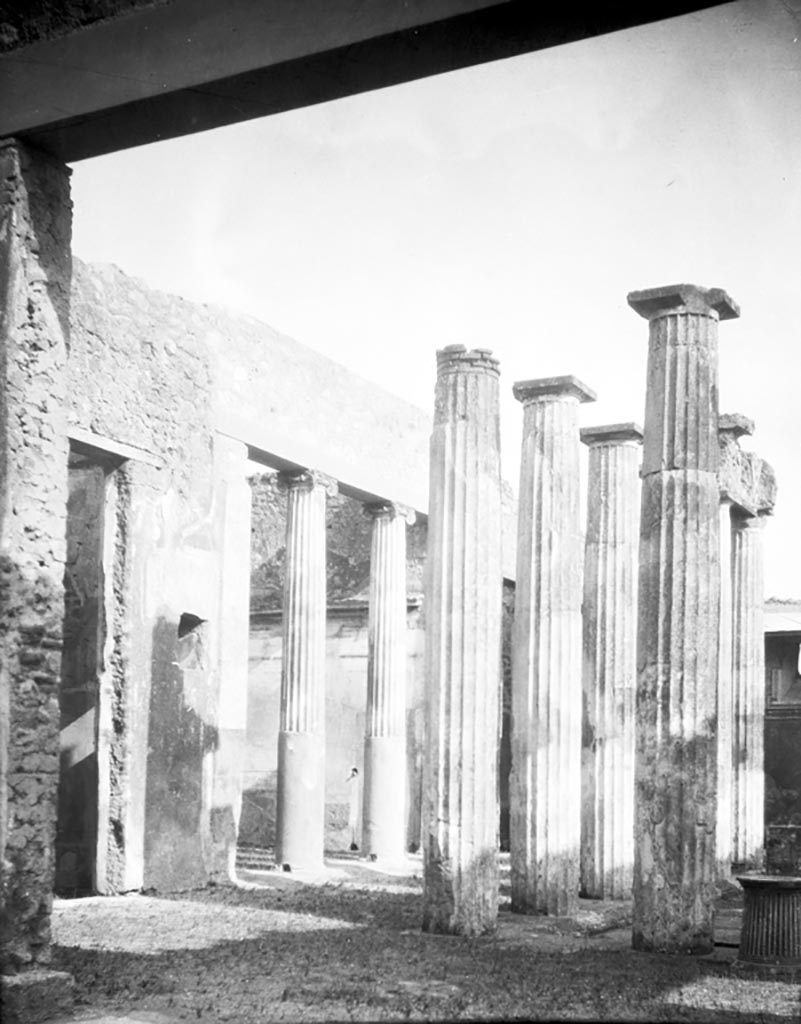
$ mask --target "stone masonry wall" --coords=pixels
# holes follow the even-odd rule
[[[88,268],[76,259],[73,288],[72,335],[69,363],[69,424],[96,435],[101,449],[105,438],[142,450],[142,459],[131,458],[116,472],[118,552],[112,562],[116,608],[110,610],[108,657],[110,719],[108,763],[111,777],[101,834],[105,833],[108,892],[147,887],[170,889],[206,881],[220,860],[211,837],[212,809],[205,800],[217,737],[218,683],[215,666],[214,625],[201,644],[197,629],[192,640],[178,634],[182,621],[217,623],[219,524],[214,505],[210,371],[195,308],[179,299],[150,291],[112,267]]]
[[[67,447],[64,416],[70,273],[71,208],[67,168],[14,142],[0,142],[0,838],[0,958],[6,971],[48,960],[59,749],[58,681],[61,657],[67,487]]]

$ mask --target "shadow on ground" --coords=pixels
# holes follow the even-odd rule
[[[124,1012],[155,1020],[257,1021],[548,1020],[701,1021],[722,1024],[772,1024],[801,1019],[798,986],[709,973],[697,958],[642,954],[631,951],[629,929],[589,908],[574,922],[524,917],[502,910],[496,935],[474,939],[427,935],[420,930],[422,886],[419,877],[383,874],[343,860],[324,878],[305,883],[274,872],[250,873],[242,887],[215,887],[170,897],[136,896],[58,902],[54,915],[54,967],[73,972],[81,1002],[77,1019],[98,1020]]]

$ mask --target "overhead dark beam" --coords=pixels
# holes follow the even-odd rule
[[[585,2],[550,8],[525,0],[508,0],[504,3],[370,38],[236,74],[225,74],[227,67],[220,65],[220,77],[187,88],[165,89],[162,93],[15,132],[20,138],[68,162],[214,128],[520,54],[717,6],[688,0],[660,0],[638,8],[624,3],[599,4]]]

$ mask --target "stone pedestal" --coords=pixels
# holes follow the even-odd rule
[[[286,870],[318,867],[322,864],[324,847],[325,786],[325,693],[324,688],[326,601],[326,553],[325,530],[326,495],[336,493],[336,482],[323,474],[309,471],[293,474],[281,474],[280,481],[288,490],[285,581],[283,619],[283,651],[278,762],[276,841],[275,862]]]
[[[760,967],[775,970],[777,978],[786,972],[788,981],[793,981],[801,970],[801,878],[758,875],[737,876],[745,895],[741,938],[735,967]]]
[[[717,747],[716,724],[720,587],[717,372],[717,320],[736,317],[740,311],[723,290],[677,285],[629,294],[629,305],[649,321],[650,333],[642,477],[639,576],[637,727],[635,781],[635,842],[633,944],[635,949],[678,952],[707,952],[712,949],[716,867],[715,859]]]
[[[368,640],[368,677],[364,769],[362,850],[367,856],[389,860],[402,858],[405,852],[406,752],[406,524],[414,521],[414,511],[391,503],[368,505],[364,511],[373,519]]]
[[[497,918],[498,882],[497,852],[499,819],[497,773],[499,734],[502,587],[498,377],[498,363],[487,350],[450,346],[437,353],[438,370],[434,422],[430,450],[430,482],[427,559],[424,595],[426,630],[426,726],[423,793],[424,931],[473,935],[494,931]]]
[[[515,912],[569,915],[577,910],[580,852],[582,671],[581,666],[582,542],[580,506],[578,405],[596,396],[572,375],[515,383],[514,396],[525,405],[519,495],[516,597],[512,644],[512,766],[510,782],[511,907]]]
[[[634,710],[636,675],[636,601],[639,510],[639,467],[642,431],[636,424],[628,423],[582,429],[579,437],[589,448],[587,520],[585,543],[583,619],[583,677],[581,891],[591,898],[621,899],[630,897],[633,867],[634,745]]]
[[[765,687],[763,606],[764,599],[762,542],[764,515],[747,516],[739,515],[733,518],[733,681],[734,685],[733,718],[734,768],[732,781],[733,795],[733,838],[732,859],[738,866],[759,869],[764,865],[765,826],[764,821],[764,733]]]
[[[59,767],[59,688],[63,634],[68,472],[66,364],[69,329],[71,211],[68,167],[13,140],[0,141],[0,384],[3,396],[0,408],[0,649],[0,962],[6,973],[48,962],[49,954]]]

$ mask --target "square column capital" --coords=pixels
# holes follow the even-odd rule
[[[520,381],[513,384],[513,396],[519,401],[525,404],[542,399],[551,400],[555,398],[573,398],[582,403],[595,401],[597,397],[596,393],[576,377],[572,375],[567,375]]]
[[[706,288],[692,284],[678,284],[631,292],[627,296],[628,304],[640,315],[649,320],[672,314],[680,313],[702,315],[724,320],[738,318],[740,314],[740,307],[722,288]]]
[[[755,428],[754,421],[742,414],[738,413],[732,413],[728,414],[720,414],[718,422],[718,428],[719,434],[728,435],[736,439],[745,436],[750,436],[754,434]]]
[[[641,426],[633,422],[611,424],[580,428],[580,441],[589,446],[601,444],[629,442],[642,443],[643,437],[643,431]]]

